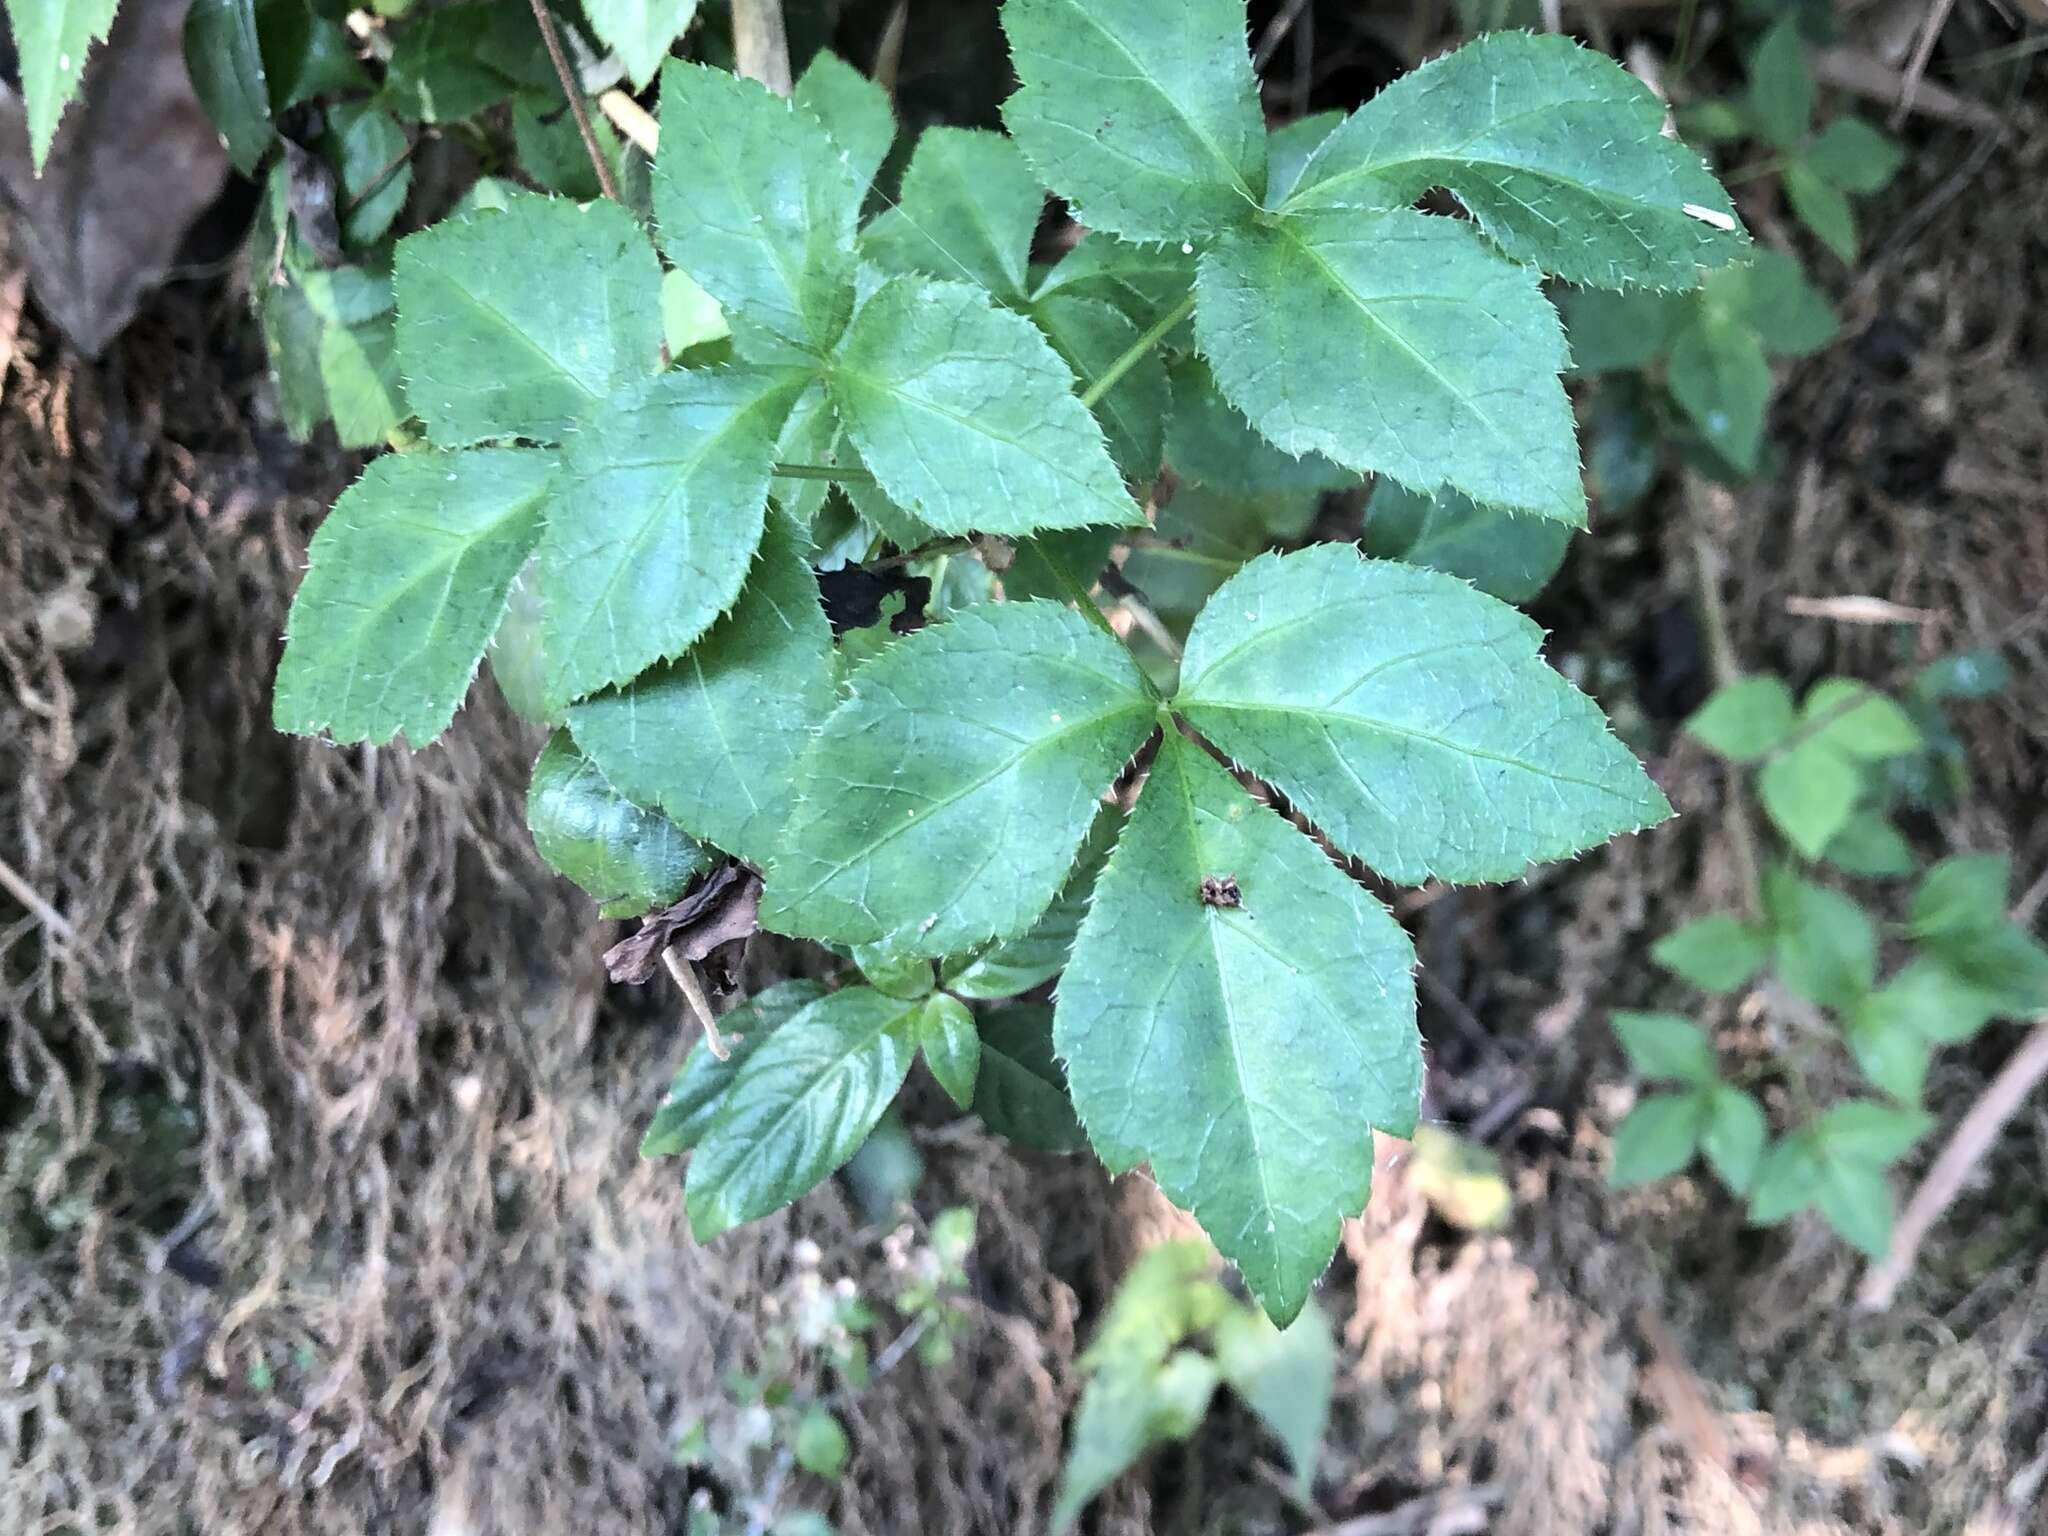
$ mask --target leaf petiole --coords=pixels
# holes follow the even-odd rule
[[[1191,292],[1151,326],[1091,384],[1081,393],[1080,400],[1084,406],[1091,408],[1176,327],[1194,311],[1196,296]]]

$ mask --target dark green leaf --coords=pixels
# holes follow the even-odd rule
[[[945,987],[963,998],[998,999],[1021,995],[1055,976],[1064,967],[1093,892],[1095,882],[1121,828],[1121,819],[1112,807],[1098,810],[1072,870],[1054,901],[1025,934],[968,955],[949,959],[941,971]]]
[[[1853,266],[1858,256],[1859,236],[1855,213],[1846,195],[1802,160],[1795,160],[1785,168],[1784,187],[1787,199],[1798,218],[1825,246],[1845,264]]]
[[[1293,190],[1314,153],[1345,120],[1345,113],[1337,110],[1328,110],[1304,117],[1270,131],[1268,135],[1268,204],[1281,205]]]
[[[1813,88],[1797,18],[1788,14],[1767,31],[1750,56],[1748,72],[1747,114],[1764,138],[1780,149],[1794,149],[1806,139],[1813,108]]]
[[[693,1044],[643,1139],[640,1152],[643,1159],[671,1156],[694,1148],[723,1108],[725,1097],[740,1070],[774,1029],[827,993],[822,984],[805,978],[780,982],[727,1012],[718,1023],[729,1054],[723,1058],[714,1054],[702,1038]]]
[[[925,1063],[948,1096],[964,1111],[974,1104],[981,1061],[981,1044],[973,1013],[958,999],[939,993],[926,999],[916,1021],[919,1041]]]
[[[1477,504],[1453,490],[1428,495],[1415,492],[1388,478],[1377,482],[1367,506],[1367,522],[1361,543],[1368,554],[1431,568],[1462,578],[1500,601],[1519,604],[1535,599],[1563,563],[1572,532],[1568,526],[1548,518],[1521,516]]]
[[[1081,1150],[1087,1142],[1067,1093],[1064,1074],[1053,1053],[1051,1009],[1039,1004],[1015,1004],[987,1012],[980,1021],[981,1054],[973,1110],[991,1130],[1013,1142],[1047,1152],[1063,1153]]]
[[[1139,359],[1093,408],[1115,466],[1128,479],[1143,482],[1156,478],[1162,461],[1165,425],[1171,407],[1165,364],[1155,350]],[[1140,339],[1137,327],[1108,301],[1056,295],[1033,304],[1030,313],[1034,321],[1083,385],[1102,377]]]
[[[1847,192],[1868,195],[1882,191],[1891,181],[1906,158],[1898,143],[1861,118],[1843,115],[1828,122],[1803,155],[1807,165],[1820,176]]]
[[[1886,817],[1877,811],[1860,811],[1852,816],[1826,845],[1823,856],[1830,864],[1849,873],[1870,877],[1910,875],[1916,866],[1910,846]]]
[[[1197,357],[1176,358],[1169,370],[1172,403],[1167,432],[1167,456],[1179,477],[1236,496],[1293,495],[1308,496],[1358,485],[1362,476],[1313,452],[1294,456],[1269,443],[1219,391],[1208,366]]]
[[[224,141],[232,164],[244,175],[252,174],[271,144],[273,134],[270,92],[260,43],[255,0],[192,0],[185,24],[185,54],[194,90]],[[72,0],[30,0],[31,4],[52,5],[57,11],[91,9]],[[111,18],[114,0],[108,0],[104,7]],[[75,54],[82,61],[85,50],[81,43]]]
[[[1757,331],[1711,307],[1701,307],[1676,331],[1671,344],[1666,380],[1669,391],[1711,447],[1737,469],[1747,474],[1757,467],[1772,386],[1770,369]]]
[[[349,244],[360,247],[373,245],[385,235],[409,196],[413,175],[407,136],[392,115],[366,103],[340,102],[328,109],[326,150],[338,176],[338,191],[344,205],[343,230]]]
[[[1597,289],[1567,289],[1559,296],[1573,371],[1586,376],[1643,370],[1668,350],[1675,331],[1693,311],[1696,301],[1668,293],[1646,290],[1619,292]],[[1724,275],[1717,272],[1711,282]]]

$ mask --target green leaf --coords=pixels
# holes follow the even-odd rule
[[[707,66],[671,61],[662,72],[660,150],[653,170],[653,206],[664,252],[724,306],[743,356],[766,362],[798,360],[830,349],[844,328],[852,303],[855,229],[863,190],[849,158],[817,119],[756,83]]]
[[[692,1046],[643,1138],[639,1155],[651,1159],[675,1155],[694,1148],[714,1122],[739,1071],[775,1029],[827,993],[822,984],[807,978],[781,982],[733,1008],[718,1021],[729,1055],[715,1056],[701,1037]]]
[[[1289,211],[1314,208],[1404,209],[1433,186],[1450,190],[1509,256],[1579,285],[1687,290],[1697,285],[1700,266],[1720,266],[1739,254],[1745,244],[1726,194],[1693,150],[1662,132],[1667,107],[1649,88],[1613,60],[1562,36],[1506,31],[1480,38],[1401,77],[1357,111],[1314,153],[1284,207]]]
[[[1312,1301],[1289,1327],[1279,1330],[1259,1312],[1235,1308],[1219,1319],[1215,1336],[1215,1358],[1222,1378],[1285,1447],[1298,1492],[1309,1493],[1329,1414],[1335,1378],[1336,1348],[1327,1316]]]
[[[1376,483],[1366,511],[1367,520],[1362,543],[1367,554],[1439,570],[1461,578],[1504,602],[1519,604],[1535,599],[1563,563],[1572,531],[1567,525],[1545,518],[1521,516],[1477,504],[1453,490],[1424,495],[1388,479]]]
[[[1183,482],[1174,489],[1171,499],[1156,512],[1153,532],[1133,540],[1121,568],[1124,580],[1136,587],[1170,631],[1181,638],[1213,593],[1245,563],[1277,540],[1303,533],[1315,512],[1316,500],[1307,496],[1242,497],[1220,492],[1202,484]]]
[[[1275,207],[1283,204],[1294,189],[1314,153],[1345,120],[1346,114],[1338,110],[1326,110],[1293,121],[1268,133],[1268,173],[1267,202]]]
[[[327,409],[333,421],[338,441],[347,447],[383,446],[389,434],[409,416],[399,374],[393,318],[389,314],[357,325],[327,324],[319,336],[317,361]]]
[[[757,562],[734,608],[680,658],[644,672],[624,687],[598,694],[570,707],[567,720],[579,743],[628,795],[659,808],[691,832],[761,867],[768,863],[795,804],[797,763],[834,703],[832,640],[812,574],[797,549],[797,535],[780,517],[769,517]]]
[[[797,107],[817,119],[844,153],[860,189],[865,192],[889,152],[896,135],[896,123],[888,92],[836,55],[821,48],[795,84],[791,98]]]
[[[1666,375],[1667,388],[1710,446],[1739,470],[1749,474],[1757,466],[1772,387],[1771,370],[1756,330],[1709,307],[1701,308],[1677,331],[1672,340]]]
[[[1928,699],[1983,699],[1997,696],[2011,686],[2012,667],[1997,651],[1988,649],[1953,653],[1931,662],[1916,675],[1912,686],[1915,696]]]
[[[1500,257],[1467,223],[1403,210],[1307,214],[1227,235],[1201,257],[1195,332],[1223,393],[1268,439],[1290,454],[1314,451],[1359,472],[1382,472],[1421,491],[1448,485],[1481,502],[1582,524],[1586,508],[1572,415],[1558,376],[1568,359],[1561,328],[1532,271]]]
[[[1809,1133],[1784,1138],[1768,1147],[1761,1158],[1749,1194],[1749,1220],[1762,1225],[1773,1225],[1812,1204],[1823,1172]]]
[[[60,119],[80,89],[88,52],[94,44],[105,41],[114,18],[118,0],[5,0],[19,66],[19,76],[34,167],[39,176],[46,163]]]
[[[379,102],[401,116],[422,122],[452,124],[474,117],[509,97],[520,87],[558,90],[530,9],[512,5],[445,5],[425,10],[396,34]]]
[[[1310,495],[1357,486],[1361,475],[1312,452],[1293,457],[1256,432],[1245,416],[1222,396],[1208,366],[1195,356],[1177,358],[1168,370],[1172,400],[1167,432],[1167,456],[1179,477],[1235,496]]]
[[[573,204],[524,195],[506,209],[446,220],[398,243],[396,262],[399,354],[412,406],[440,446],[460,446],[494,438],[563,439],[604,406],[615,390],[655,372],[661,343],[660,267],[645,234],[629,212],[614,203]]]
[[[1926,742],[1921,730],[1899,705],[1862,682],[1839,677],[1822,680],[1809,690],[1802,704],[1801,723],[1812,735],[1808,738],[1852,758],[1875,761],[1922,751]]]
[[[1045,182],[1073,204],[1077,221],[1135,241],[1174,241],[1241,225],[1256,213],[1265,190],[1267,134],[1247,50],[1245,0],[1185,0],[1165,10],[1152,0],[1006,0],[1002,18],[1021,88],[1002,108],[1006,124]]]
[[[973,1106],[981,1063],[981,1044],[973,1013],[956,998],[939,993],[925,1000],[917,1019],[919,1043],[926,1064],[947,1095],[964,1111]]]
[[[1773,355],[1803,357],[1815,354],[1832,342],[1839,330],[1839,322],[1828,302],[1806,277],[1797,260],[1772,246],[1753,246],[1745,263],[1709,274],[1700,301],[1754,332],[1765,351]]]
[[[1851,1026],[1887,1033],[1903,1032],[1935,1044],[1958,1044],[1975,1036],[1994,1014],[1997,1000],[1935,958],[1922,956],[1909,962],[1903,969],[1856,1005]]]
[[[1908,1023],[1908,1015],[1894,1004],[1879,1003],[1882,992],[1872,994],[1852,1009],[1843,1024],[1849,1049],[1869,1082],[1904,1103],[1918,1104],[1931,1056],[1931,1043]]]
[[[1784,187],[1787,199],[1794,213],[1816,238],[1844,263],[1853,266],[1857,259],[1860,241],[1855,213],[1846,195],[1802,160],[1794,159],[1784,172]]]
[[[1617,1187],[1650,1182],[1677,1173],[1689,1165],[1698,1150],[1707,1115],[1708,1096],[1697,1092],[1652,1094],[1642,1098],[1617,1127],[1614,1135],[1610,1181]]]
[[[556,731],[535,763],[528,793],[528,823],[536,850],[547,863],[591,894],[605,917],[633,916],[674,903],[711,861],[704,849],[663,816],[633,804],[616,791],[564,731]]]
[[[1797,18],[1788,14],[1766,32],[1750,55],[1746,104],[1749,118],[1764,137],[1778,149],[1795,149],[1806,139],[1813,109],[1813,82],[1807,66]]]
[[[1910,933],[1918,940],[1935,942],[1952,937],[1966,937],[2005,923],[2011,864],[2006,855],[1957,854],[1941,860],[1927,871],[1914,891],[1910,906]]]
[[[1189,635],[1176,710],[1235,761],[1279,788],[1341,848],[1397,882],[1518,878],[1530,863],[1566,855],[1665,818],[1669,806],[1627,750],[1611,735],[1597,707],[1542,661],[1538,628],[1518,612],[1440,573],[1362,558],[1349,546],[1325,545],[1253,561],[1216,593]]]
[[[725,1107],[697,1145],[687,1172],[685,1202],[691,1230],[699,1243],[793,1202],[838,1169],[858,1150],[904,1083],[916,1048],[911,1021],[917,1008],[864,987],[850,987],[817,1000],[778,1026],[744,1064],[725,1096]]]
[[[389,113],[366,103],[340,101],[327,109],[327,152],[337,174],[339,195],[344,205],[343,228],[348,244],[359,247],[372,246],[384,236],[409,197],[414,169],[406,155],[410,144],[404,131]]]
[[[697,0],[582,0],[584,13],[598,41],[618,55],[636,92],[644,89],[657,73],[676,41],[688,27],[697,9]]]
[[[1901,1107],[1870,1100],[1851,1100],[1836,1104],[1823,1113],[1813,1127],[1814,1141],[1825,1159],[1874,1168],[1885,1168],[1896,1162],[1934,1126],[1931,1117],[1917,1109]]]
[[[1715,1052],[1703,1030],[1680,1015],[1662,1012],[1615,1011],[1612,1025],[1634,1069],[1646,1078],[1679,1081],[1699,1087],[1711,1086],[1719,1080]]]
[[[1082,1509],[1158,1442],[1186,1437],[1203,1417],[1218,1380],[1217,1368],[1207,1357],[1184,1350],[1161,1366],[1119,1362],[1101,1369],[1088,1380],[1081,1395],[1049,1527],[1056,1536],[1070,1528]]]
[[[1080,1151],[1087,1141],[1067,1093],[1065,1078],[1052,1048],[1052,1011],[1042,1004],[1016,1004],[987,1012],[980,1021],[980,1063],[975,1085],[974,1112],[991,1130],[1013,1142],[1042,1151],[1058,1153]]]
[[[1650,954],[1657,964],[1700,989],[1714,993],[1726,993],[1748,983],[1770,958],[1770,936],[1728,914],[1714,914],[1687,923],[1657,941]]]
[[[1232,1300],[1214,1277],[1215,1258],[1208,1245],[1194,1239],[1170,1239],[1143,1250],[1118,1285],[1107,1312],[1079,1362],[1084,1371],[1097,1372],[1118,1365],[1162,1366],[1175,1347],[1191,1336],[1213,1328],[1232,1308]]]
[[[1166,365],[1155,349],[1139,359],[1093,408],[1113,462],[1121,474],[1134,481],[1150,481],[1158,475],[1163,454],[1165,423],[1171,409]],[[1141,339],[1138,329],[1123,313],[1104,300],[1055,295],[1032,305],[1031,317],[1080,381],[1089,382],[1102,377]]]
[[[510,587],[507,609],[486,651],[493,682],[514,713],[530,723],[554,727],[563,723],[560,713],[548,710],[543,691],[544,657],[540,629],[540,601],[536,563],[530,558]]]
[[[989,131],[933,127],[920,136],[902,182],[897,206],[878,216],[861,234],[862,252],[889,271],[968,281],[1002,302],[1020,302],[1027,293],[1029,248],[1045,201],[1044,192],[1014,141]]]
[[[245,176],[253,174],[273,138],[271,99],[260,45],[256,0],[193,0],[185,20],[184,49],[193,89],[224,142],[231,164]],[[68,0],[54,0],[54,9],[64,11]],[[109,0],[105,10],[110,20],[115,5]],[[51,5],[53,0],[28,0],[32,4]],[[85,50],[81,46],[76,51],[81,60]]]
[[[730,339],[731,331],[721,306],[685,272],[672,269],[663,274],[661,294],[664,340],[673,359],[682,360],[694,348],[707,346]]]
[[[1883,191],[1904,163],[1904,152],[1897,142],[1861,118],[1843,115],[1828,122],[1804,153],[1805,163],[1823,178],[1847,192],[1868,195]]]
[[[1041,275],[1032,296],[1037,301],[1057,295],[1102,299],[1115,305],[1136,325],[1147,329],[1187,297],[1194,283],[1196,258],[1180,244],[1132,245],[1100,233],[1082,238],[1059,262]],[[1168,350],[1182,345],[1179,328],[1163,344]]]
[[[1619,292],[1596,289],[1567,289],[1558,295],[1568,338],[1572,371],[1586,376],[1642,370],[1667,351],[1677,327],[1692,313],[1696,301],[1669,293],[1646,290]],[[1734,268],[1715,273],[1707,281],[1714,282]]]
[[[558,705],[629,680],[651,665],[683,653],[734,603],[761,540],[774,442],[802,380],[769,370],[674,370],[618,396],[570,441],[550,505],[541,551],[549,700]]]
[[[1834,837],[1849,823],[1862,790],[1863,776],[1855,761],[1823,741],[1810,738],[1768,761],[1758,776],[1758,789],[1763,806],[1775,826],[1800,853],[1809,858],[1818,858]]]
[[[1878,1170],[1854,1164],[1823,1159],[1815,1198],[1822,1215],[1840,1236],[1872,1259],[1882,1259],[1889,1250],[1893,1223],[1893,1204],[1889,1185]]]
[[[1823,856],[1830,864],[1849,873],[1870,877],[1910,875],[1916,868],[1912,850],[1904,838],[1884,815],[1875,811],[1862,811],[1854,814],[1826,845]]]
[[[1092,896],[1095,883],[1120,830],[1121,818],[1112,807],[1098,810],[1070,874],[1055,899],[1026,933],[969,955],[950,958],[941,969],[942,985],[962,998],[991,1000],[1017,996],[1047,981],[1063,969]]]
[[[796,1464],[807,1473],[835,1480],[843,1470],[851,1450],[846,1433],[836,1416],[821,1405],[813,1405],[800,1417],[793,1440],[792,1450]]]
[[[1098,524],[1134,526],[1143,520],[1106,451],[1101,431],[1077,398],[1070,369],[1026,318],[996,308],[975,288],[906,277],[889,280],[859,309],[831,366],[827,384],[846,431],[890,499],[943,533],[1010,533]]]
[[[852,696],[828,720],[802,768],[801,803],[768,878],[761,921],[778,931],[850,943],[888,941],[912,953],[941,956],[1026,932],[1063,885],[1102,792],[1154,728],[1154,707],[1127,652],[1070,609],[1043,602],[985,605],[901,639],[853,675]]]
[[[1683,729],[1721,756],[1743,764],[1761,759],[1790,735],[1796,723],[1793,696],[1783,681],[1776,676],[1765,674],[1742,677],[1720,687],[1685,721]]]
[[[1372,1176],[1371,1126],[1405,1136],[1414,1129],[1422,1077],[1408,938],[1382,906],[1334,867],[1315,844],[1262,805],[1184,736],[1167,733],[1133,814],[1101,879],[1059,990],[1054,1044],[1067,1063],[1073,1099],[1100,1159],[1116,1174],[1147,1161],[1167,1198],[1193,1213],[1277,1323],[1293,1319],[1335,1247],[1341,1219],[1363,1209]],[[1234,896],[1204,896],[1220,881]]]
[[[574,116],[558,91],[551,94],[523,93],[514,100],[512,111],[514,145],[520,170],[546,190],[580,202],[602,197],[602,186]],[[621,174],[621,149],[617,135],[605,118],[594,118],[592,128],[600,153],[616,178]]]
[[[1775,937],[1776,965],[1781,981],[1796,994],[1827,1009],[1843,1010],[1854,1006],[1873,986],[1876,973],[1878,937],[1874,921],[1860,905],[1838,891],[1803,880],[1780,866],[1766,871],[1763,881],[1763,900]]]
[[[403,733],[411,746],[423,746],[443,732],[467,691],[483,651],[506,609],[509,588],[540,537],[540,512],[554,469],[552,456],[533,450],[489,449],[381,457],[338,501],[311,543],[310,568],[292,606],[272,705],[277,729],[302,734],[330,733],[337,741],[383,743]]]
[[[1700,1144],[1707,1161],[1728,1188],[1739,1196],[1747,1193],[1755,1179],[1769,1133],[1763,1109],[1748,1092],[1724,1084],[1710,1094]]]

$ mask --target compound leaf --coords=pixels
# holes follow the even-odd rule
[[[843,152],[862,192],[866,191],[894,142],[897,126],[887,90],[836,55],[821,49],[795,84],[791,98],[798,107],[816,118]]]
[[[1311,212],[1227,235],[1201,257],[1195,332],[1224,395],[1266,437],[1290,454],[1314,451],[1359,472],[1382,472],[1419,491],[1448,485],[1483,503],[1583,524],[1586,507],[1572,413],[1558,376],[1568,361],[1562,329],[1532,270],[1499,256],[1467,223],[1401,210]]]
[[[889,498],[942,533],[961,534],[974,530],[1009,534],[1094,524],[1135,525],[1143,520],[1107,452],[1101,430],[1076,396],[1072,372],[1035,327],[1022,316],[995,308],[980,291],[967,285],[900,276],[887,282],[860,307],[832,364],[827,383],[846,431]]]
[[[1421,1077],[1409,938],[1382,906],[1332,865],[1314,843],[1252,797],[1194,743],[1170,732],[1097,890],[1059,989],[1054,1044],[1066,1063],[1074,1102],[1096,1151],[1113,1173],[1147,1162],[1168,1198],[1192,1212],[1277,1324],[1293,1320],[1334,1249],[1341,1220],[1363,1208],[1372,1181],[1372,1127],[1405,1136],[1415,1128]]]
[[[600,42],[617,54],[636,90],[644,90],[694,17],[699,0],[582,0],[585,16]]]
[[[423,746],[444,731],[469,687],[484,649],[506,610],[511,585],[541,535],[541,510],[555,467],[552,455],[537,450],[479,449],[456,453],[430,452],[379,457],[337,502],[311,543],[309,571],[292,605],[272,703],[278,729],[303,734],[329,733],[338,741],[383,743],[402,733],[412,747]]]
[[[1021,88],[1004,106],[1004,121],[1047,185],[1072,202],[1079,222],[1137,241],[1173,241],[1242,224],[1257,211],[1265,190],[1267,133],[1247,50],[1245,0],[1180,0],[1166,7],[1151,0],[1006,0],[1002,18]]]
[[[106,41],[119,0],[5,0],[19,65],[19,73],[34,167],[40,176],[61,117],[79,91],[88,52],[94,44]]]
[[[967,280],[1003,302],[1021,301],[1027,291],[1029,250],[1044,202],[1044,192],[1014,141],[989,131],[933,127],[920,136],[904,176],[896,207],[877,217],[861,234],[863,252],[893,273],[919,273],[940,279]]]
[[[809,979],[792,979],[774,985],[733,1008],[718,1021],[728,1054],[720,1058],[701,1037],[693,1044],[642,1140],[640,1151],[642,1158],[668,1157],[695,1147],[724,1107],[725,1097],[738,1073],[774,1029],[826,994],[824,985]]]
[[[1253,561],[1214,595],[1189,634],[1176,710],[1234,760],[1283,790],[1337,845],[1395,881],[1510,879],[1532,862],[1561,857],[1665,818],[1670,807],[1591,702],[1542,660],[1537,627],[1515,610],[1441,573],[1361,557],[1351,546],[1325,545]]]
[[[764,925],[802,936],[851,943],[888,942],[909,953],[941,956],[1025,932],[1056,896],[1095,813],[1097,798],[1154,727],[1154,706],[1128,653],[1071,609],[1044,602],[982,605],[896,642],[853,674],[852,696],[831,715],[801,769],[801,802],[771,872],[761,911]]]
[[[1484,36],[1401,77],[1347,119],[1309,159],[1284,208],[1406,208],[1432,186],[1449,189],[1507,255],[1574,283],[1613,288],[1691,289],[1702,266],[1720,266],[1745,246],[1727,195],[1693,150],[1662,132],[1666,108],[1651,90],[1616,62],[1565,37],[1509,31]]]
[[[528,795],[528,822],[537,852],[547,863],[591,894],[605,917],[634,916],[678,901],[693,878],[710,866],[710,855],[662,814],[633,804],[608,783],[595,764],[576,747],[566,731],[556,731],[534,764]]]

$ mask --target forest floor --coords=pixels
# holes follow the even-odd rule
[[[167,288],[98,364],[72,355],[25,295],[20,262],[0,250],[0,857],[20,888],[0,900],[0,1530],[594,1536],[677,1531],[696,1482],[672,1451],[683,1426],[733,1413],[725,1378],[757,1362],[798,1237],[818,1242],[826,1275],[880,1284],[884,1236],[837,1185],[704,1249],[687,1240],[673,1170],[637,1160],[639,1132],[689,1039],[669,998],[606,988],[598,957],[617,932],[535,860],[523,824],[523,780],[537,741],[482,685],[446,740],[417,756],[289,742],[269,729],[268,688],[307,537],[355,462],[290,443],[274,413],[238,280],[213,274]],[[1191,1447],[1157,1456],[1098,1506],[1099,1531],[1599,1533],[2012,1533],[2048,1529],[2048,1098],[2016,1115],[1883,1314],[1853,1306],[1860,1263],[1815,1219],[1759,1232],[1717,1187],[1682,1179],[1623,1193],[1605,1183],[1608,1138],[1632,1093],[1606,1020],[1613,1007],[1686,1004],[1645,953],[1671,923],[1727,904],[1735,885],[1724,772],[1675,730],[1707,686],[1699,551],[1713,551],[1731,644],[1744,667],[1888,678],[1917,657],[1995,644],[2016,669],[2012,689],[1959,715],[1977,777],[1960,809],[1911,827],[1922,852],[2009,851],[2030,911],[2048,884],[2048,118],[2038,89],[1992,130],[1914,116],[1908,172],[1872,213],[1871,257],[1828,278],[1844,332],[1787,377],[1773,416],[1782,472],[1735,493],[1667,476],[1639,508],[1598,524],[1537,608],[1556,659],[1598,691],[1683,814],[1665,827],[1508,887],[1418,892],[1403,908],[1424,955],[1431,1112],[1494,1150],[1514,1203],[1505,1227],[1474,1235],[1435,1211],[1393,1150],[1320,1295],[1342,1338],[1336,1405],[1311,1510],[1295,1504],[1251,1422],[1221,1408]],[[1017,1153],[933,1104],[910,1120],[926,1165],[917,1208],[976,1207],[971,1325],[951,1366],[904,1365],[849,1408],[850,1472],[816,1499],[845,1533],[1031,1531],[1047,1507],[1088,1330],[1133,1252],[1176,1221],[1139,1176],[1113,1184],[1085,1161]],[[1979,1095],[2020,1037],[2009,1024],[1937,1059],[1927,1103],[1945,1131]],[[1925,614],[1903,627],[1800,615],[1791,598],[1878,597]]]

